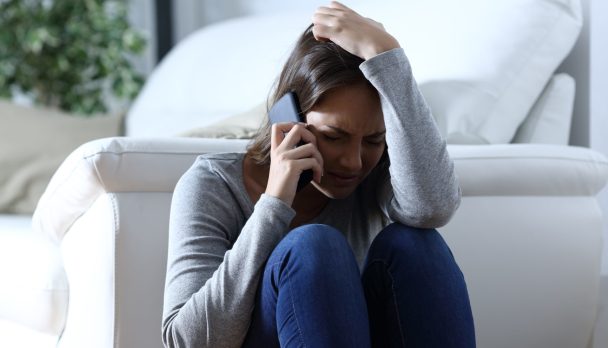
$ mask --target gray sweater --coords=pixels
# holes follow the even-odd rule
[[[265,262],[275,247],[286,234],[296,211],[279,199],[263,194],[254,207],[243,184],[243,153],[201,155],[177,183],[172,201],[169,231],[169,245],[162,325],[163,343],[168,347],[240,347],[246,335],[255,303],[255,295]],[[385,226],[394,220],[413,227],[435,228],[446,224],[459,205],[460,191],[445,144],[437,129],[429,109],[418,89],[404,51],[399,48],[381,54],[362,63],[359,68],[379,92],[384,116],[390,166],[375,168],[350,197],[339,200],[331,200],[313,222],[331,225],[342,231],[353,249],[360,266],[375,235]]]

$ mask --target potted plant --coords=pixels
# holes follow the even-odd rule
[[[135,97],[143,84],[143,79],[132,66],[127,56],[141,53],[146,45],[143,37],[129,26],[127,14],[127,4],[122,0],[0,0],[0,97],[11,98],[17,95],[26,95],[36,104],[60,109],[71,113],[85,115],[108,112],[109,100],[128,101]]]

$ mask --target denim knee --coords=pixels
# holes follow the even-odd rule
[[[375,260],[382,260],[389,263],[393,263],[397,262],[403,266],[406,266],[413,271],[422,267],[436,265],[438,264],[432,261],[454,262],[452,253],[447,244],[437,230],[433,229],[425,229],[412,227],[399,223],[392,223],[381,231],[375,238],[370,247],[367,257],[366,264]]]
[[[350,247],[342,233],[328,225],[305,225],[290,231],[276,247],[266,265],[260,286],[249,336],[246,347],[309,346],[307,347],[342,347],[369,346],[369,324],[366,304],[357,263]]]
[[[417,347],[475,347],[474,324],[465,280],[449,248],[439,233],[434,229],[413,228],[395,222],[383,229],[373,241],[369,251],[362,276],[370,319],[370,328],[373,346],[385,347],[404,346],[407,337],[408,346]]]
[[[283,258],[294,258],[300,261],[303,266],[309,267],[320,268],[330,266],[333,268],[341,264],[351,265],[352,263],[356,264],[355,257],[346,239],[342,233],[336,229],[330,226],[321,224],[311,224],[298,227],[289,232],[283,239],[276,248],[271,257],[276,256]],[[276,253],[281,255],[274,255]]]

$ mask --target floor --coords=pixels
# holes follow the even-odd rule
[[[25,328],[5,321],[0,320],[0,336],[2,343],[11,348],[51,348],[55,346],[56,338],[55,336],[48,335],[29,330]],[[601,282],[601,287],[600,302],[594,337],[594,345],[588,348],[608,348],[608,276],[603,276]],[[23,339],[27,337],[27,342]]]
[[[608,276],[604,275],[601,279],[600,292],[600,301],[599,305],[598,316],[595,327],[594,338],[594,343],[592,348],[608,348]]]

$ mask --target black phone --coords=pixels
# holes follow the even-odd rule
[[[289,92],[276,101],[275,103],[269,111],[268,116],[271,124],[282,122],[305,122],[304,116],[300,108],[296,94],[293,92]],[[313,171],[310,169],[304,171],[300,176],[297,187],[297,191],[299,191],[313,180]],[[305,144],[305,142],[301,141],[296,145],[299,146]]]

